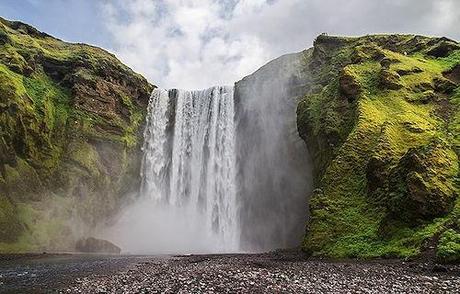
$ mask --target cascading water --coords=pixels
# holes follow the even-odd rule
[[[239,240],[239,230],[235,180],[236,176],[234,109],[233,87],[214,87],[203,91],[162,90],[157,89],[152,93],[144,136],[144,155],[141,174],[142,179],[141,196],[153,202],[165,212],[181,210],[193,222],[198,219],[202,230],[210,241],[208,251],[228,252],[238,250]]]
[[[302,238],[308,210],[307,197],[311,190],[311,173],[308,152],[304,143],[298,135],[296,125],[296,109],[299,93],[304,93],[310,77],[302,75],[302,52],[282,57],[269,63],[253,74],[236,83],[234,87],[215,87],[201,91],[165,90],[155,89],[149,102],[144,137],[140,195],[133,196],[131,205],[125,208],[112,226],[102,236],[120,245],[125,252],[142,253],[198,253],[246,251],[253,252],[298,246]]]

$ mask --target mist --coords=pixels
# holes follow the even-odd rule
[[[123,209],[113,225],[104,231],[102,237],[115,242],[125,253],[144,254],[222,253],[237,252],[258,252],[299,246],[304,233],[308,214],[308,199],[311,188],[311,171],[308,152],[305,144],[298,134],[296,124],[296,108],[299,96],[308,85],[308,79],[302,71],[303,52],[284,56],[270,63],[231,87],[220,86],[198,91],[168,90],[155,89],[150,100],[144,134],[143,161],[140,173],[142,183],[135,201]]]
[[[235,84],[237,137],[238,187],[238,198],[241,204],[242,242],[240,248],[251,251],[262,251],[300,246],[305,230],[308,214],[308,199],[311,189],[312,177],[308,151],[304,142],[299,137],[296,122],[296,107],[300,98],[299,93],[305,93],[305,87],[308,87],[308,78],[302,71],[303,52],[283,56],[267,64],[253,74]]]
[[[214,235],[203,229],[206,227],[206,217],[195,212],[187,207],[178,207],[161,204],[151,199],[143,198],[125,208],[119,216],[115,224],[105,231],[100,237],[110,240],[122,248],[122,252],[128,254],[183,254],[216,253],[221,252],[218,241]]]

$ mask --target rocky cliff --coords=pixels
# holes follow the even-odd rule
[[[315,189],[310,204],[311,215],[303,248],[311,253],[336,257],[409,257],[422,254],[435,255],[442,260],[460,260],[460,211],[459,182],[460,120],[460,47],[457,42],[444,38],[429,38],[411,35],[369,36],[358,38],[342,38],[323,35],[316,39],[311,55],[305,57],[304,71],[314,79],[297,109],[298,130],[308,145],[314,164]]]
[[[121,196],[137,190],[140,159],[141,127],[143,123],[150,93],[154,86],[117,60],[115,56],[101,49],[81,44],[69,44],[45,34],[26,24],[0,19],[0,251],[67,250],[73,246],[75,239],[88,233],[101,220],[106,219],[121,205]]]

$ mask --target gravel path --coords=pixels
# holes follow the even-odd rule
[[[357,261],[335,262],[310,259],[291,253],[268,253],[270,254],[180,256],[166,258],[146,257],[132,264],[117,274],[94,274],[78,279],[70,286],[62,291],[66,293],[460,293],[460,265],[440,266],[427,263],[406,263],[399,261],[384,261],[362,262]]]

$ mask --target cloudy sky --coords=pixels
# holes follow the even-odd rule
[[[333,35],[360,35],[372,33],[392,33],[396,32],[443,36],[460,40],[460,0],[243,0],[0,0],[0,15],[8,19],[20,20],[32,24],[40,29],[67,41],[88,43],[102,47],[116,54],[122,61],[145,76],[150,81],[164,88],[198,89],[220,84],[231,84],[254,71],[268,61],[283,54],[298,51],[311,46],[315,36],[323,32]]]

